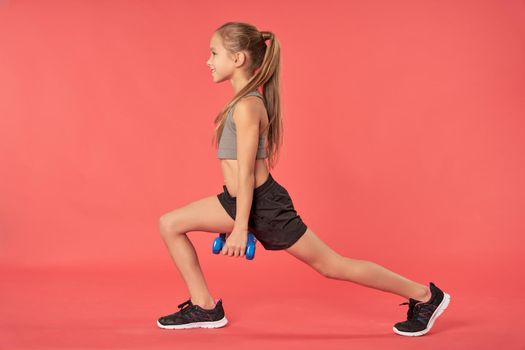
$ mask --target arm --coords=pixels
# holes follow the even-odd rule
[[[253,197],[253,193],[255,185],[255,176],[254,172],[256,156],[259,139],[259,125],[260,121],[259,114],[260,113],[257,105],[246,100],[242,100],[237,102],[233,117],[236,126],[237,140],[237,145],[238,183],[237,190],[236,209],[237,207],[234,229],[244,230],[248,231],[248,223]]]

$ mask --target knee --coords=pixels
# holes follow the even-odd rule
[[[323,276],[330,279],[338,279],[341,274],[341,269],[344,268],[344,262],[342,256],[338,255],[333,257],[328,261],[321,264],[316,268],[319,273]]]
[[[318,271],[322,276],[326,278],[333,279],[335,274],[327,268],[323,268],[325,269],[318,269]]]
[[[172,212],[164,214],[159,217],[159,229],[161,236],[165,238],[167,237],[171,237],[176,234],[178,233],[177,229],[178,225],[177,223],[176,214]]]
[[[337,255],[330,260],[323,264],[317,269],[321,275],[327,278],[341,280],[358,280],[360,275],[366,272],[366,266],[364,265],[368,262],[362,260],[356,259],[352,259],[341,255]]]

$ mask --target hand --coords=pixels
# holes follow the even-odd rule
[[[239,257],[243,257],[245,254],[247,242],[248,229],[242,229],[234,228],[232,232],[228,235],[222,250],[222,254],[225,255]]]

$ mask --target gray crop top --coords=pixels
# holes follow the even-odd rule
[[[217,154],[218,159],[237,159],[236,138],[236,128],[235,123],[233,119],[233,112],[235,104],[228,112],[225,122],[222,134],[220,139]],[[266,158],[266,151],[264,145],[264,134],[259,135],[259,142],[257,151],[256,158]],[[262,95],[257,91],[252,91],[245,96],[253,95],[257,96],[263,99]]]

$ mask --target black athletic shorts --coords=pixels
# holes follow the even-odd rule
[[[280,250],[288,248],[294,244],[306,231],[307,227],[295,210],[291,199],[286,189],[273,179],[270,173],[266,181],[254,190],[251,210],[248,223],[248,229],[263,246],[267,250]],[[223,185],[223,192],[217,194],[218,199],[228,214],[235,220],[236,214],[236,197],[232,197],[228,191],[226,185]]]

